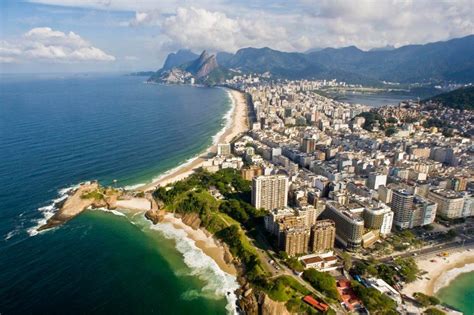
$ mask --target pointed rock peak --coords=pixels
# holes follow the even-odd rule
[[[210,56],[206,50],[203,50],[203,51],[200,56],[199,59],[204,60],[208,59]]]

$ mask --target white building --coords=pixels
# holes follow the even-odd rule
[[[288,178],[283,175],[273,175],[267,176],[263,175],[263,176],[254,177],[252,181],[252,205],[257,208],[263,208],[267,210],[271,210],[286,207],[288,200]]]

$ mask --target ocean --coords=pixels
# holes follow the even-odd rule
[[[232,309],[227,292],[236,288],[235,279],[222,272],[217,265],[178,230],[169,225],[153,226],[141,216],[129,216],[97,210],[87,211],[61,227],[37,234],[35,228],[55,212],[54,203],[64,197],[68,189],[81,182],[96,179],[106,186],[117,180],[117,186],[129,187],[148,182],[167,171],[192,158],[212,144],[216,134],[224,127],[231,103],[226,91],[218,88],[145,84],[142,77],[119,75],[2,75],[0,82],[0,314],[192,314],[225,314]]]
[[[474,314],[474,271],[459,274],[456,278],[451,281],[448,286],[442,288],[435,294],[442,302],[447,304],[462,312],[467,315]]]

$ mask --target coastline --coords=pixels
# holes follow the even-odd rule
[[[202,228],[195,230],[190,226],[184,223],[181,219],[176,217],[171,213],[166,213],[164,219],[159,223],[168,223],[173,225],[177,229],[185,231],[187,235],[187,237],[194,241],[196,246],[204,252],[204,253],[215,261],[221,270],[233,276],[237,276],[237,270],[233,263],[226,259],[226,251],[223,245],[217,242],[215,238]]]
[[[243,93],[239,91],[224,88],[227,92],[232,102],[232,106],[228,114],[226,125],[214,138],[212,145],[203,152],[199,154],[195,157],[167,172],[155,179],[150,183],[144,185],[137,188],[140,191],[150,191],[155,189],[160,186],[165,186],[171,183],[184,179],[193,173],[195,169],[200,168],[207,158],[217,152],[217,143],[228,143],[236,136],[248,130],[249,126],[248,119],[248,105]]]
[[[435,295],[442,288],[447,286],[458,276],[462,274],[474,271],[474,251],[463,250],[458,252],[450,252],[447,257],[440,257],[435,255],[427,256],[422,258],[416,259],[419,269],[428,272],[420,277],[421,278],[405,286],[402,291],[405,294],[411,296],[416,292],[421,292],[428,295]]]

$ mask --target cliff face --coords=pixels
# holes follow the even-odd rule
[[[185,224],[196,230],[199,229],[201,222],[201,221],[198,214],[196,213],[187,213],[183,215],[182,214],[181,218],[184,224]]]
[[[216,55],[210,55],[205,51],[203,51],[201,55],[195,60],[190,64],[187,66],[185,70],[189,72],[195,76],[198,79],[205,77],[218,67],[217,60],[215,56]]]
[[[219,66],[217,60],[216,55],[208,53],[204,50],[198,58],[182,64],[180,65],[169,68],[172,62],[167,62],[164,67],[151,76],[147,81],[154,82],[172,84],[179,84],[190,83],[193,78],[196,83],[206,84],[210,85],[222,82],[228,75],[229,71]]]
[[[275,314],[284,315],[291,315],[291,314],[286,308],[285,304],[282,302],[278,302],[273,300],[268,297],[268,295],[262,293],[260,297],[260,304],[259,302],[260,310],[260,314],[265,315],[271,315]]]

